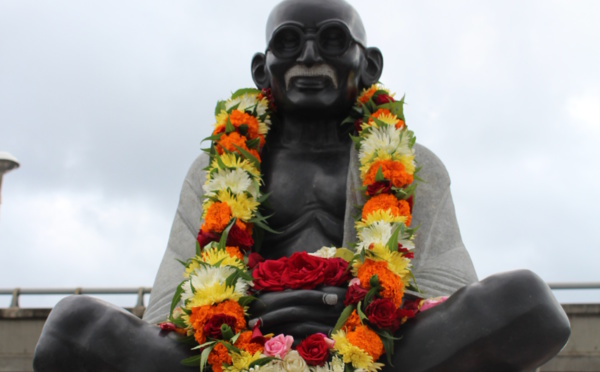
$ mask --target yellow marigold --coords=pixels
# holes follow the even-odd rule
[[[251,354],[243,350],[239,353],[233,353],[231,357],[232,357],[232,365],[227,367],[225,371],[232,372],[236,372],[247,371],[251,363],[261,358],[261,353],[259,352]]]
[[[237,247],[226,247],[225,251],[221,250],[217,247],[212,247],[207,249],[206,249],[201,253],[201,257],[203,261],[211,265],[214,265],[220,262],[220,266],[231,266],[236,267],[240,269],[244,269],[245,265],[243,261],[243,256]]]
[[[222,190],[217,192],[217,199],[221,201],[226,203],[230,207],[232,216],[242,220],[243,221],[247,221],[251,219],[253,213],[258,209],[259,203],[253,198],[245,194],[232,195],[228,190]]]
[[[405,122],[397,117],[397,116],[391,113],[388,109],[384,109],[380,108],[374,113],[373,113],[369,119],[369,125],[374,125],[373,117],[389,125],[394,125],[396,129],[401,129],[405,126]]]
[[[355,368],[359,368],[371,372],[377,371],[383,367],[383,364],[374,362],[373,357],[364,350],[354,345],[348,340],[345,332],[341,330],[334,333],[331,338],[335,341],[334,348],[341,357],[344,363],[350,363]]]
[[[381,221],[381,222],[394,223],[403,223],[408,227],[407,220],[407,216],[401,216],[395,215],[389,210],[377,210],[368,214],[367,218],[362,220],[356,221],[355,226],[357,230],[358,230],[373,224],[373,223]]]
[[[234,168],[240,168],[246,171],[256,178],[260,177],[260,172],[251,162],[244,158],[243,158],[236,154],[222,154],[220,157],[221,162],[227,167]],[[211,168],[219,168],[219,162],[215,159],[211,164]]]
[[[237,301],[243,295],[235,291],[235,287],[225,285],[225,283],[220,283],[216,282],[211,285],[208,285],[201,288],[195,288],[193,295],[186,304],[187,307],[192,307],[201,306],[218,303],[228,300],[232,300]]]
[[[346,338],[351,344],[356,346],[363,350],[372,357],[374,361],[378,360],[380,356],[384,353],[384,349],[383,344],[381,340],[377,334],[366,326],[362,325],[357,327],[352,331],[346,333]]]
[[[406,216],[405,226],[409,226],[411,221],[410,207],[407,201],[403,200],[398,200],[393,194],[379,194],[368,200],[363,207],[362,215],[362,219],[366,220],[369,215],[377,211],[389,211],[394,216]]]
[[[230,365],[232,361],[227,349],[223,344],[217,343],[211,351],[208,357],[207,363],[210,365],[213,372],[222,372],[223,370],[222,364]]]
[[[388,263],[384,261],[376,261],[368,259],[357,269],[357,275],[363,288],[370,289],[369,281],[373,275],[377,275],[381,287],[380,294],[383,297],[390,299],[397,308],[402,304],[402,297],[404,293],[404,285],[399,276],[396,275],[388,269]]]
[[[232,215],[232,211],[228,204],[223,202],[213,202],[207,209],[201,229],[204,232],[214,232],[219,233],[223,231],[231,219]]]
[[[367,173],[364,177],[363,185],[367,186],[375,183],[375,178],[379,168],[385,179],[389,180],[393,186],[400,188],[409,185],[413,182],[413,175],[407,172],[403,164],[399,161],[387,160],[382,160],[378,161],[375,161],[370,167]]]
[[[381,244],[372,244],[370,249],[381,261],[385,261],[388,265],[387,267],[391,272],[400,277],[403,283],[405,283],[405,277],[409,274],[410,260],[397,251],[390,251],[385,245]]]

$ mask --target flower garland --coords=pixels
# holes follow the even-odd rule
[[[219,102],[215,110],[216,122],[208,152],[210,156],[204,192],[202,223],[197,240],[196,255],[185,262],[185,278],[175,292],[168,321],[160,325],[163,329],[176,331],[193,339],[201,353],[182,362],[202,369],[208,364],[214,372],[260,370],[287,371],[376,371],[384,365],[378,360],[385,353],[389,364],[394,350],[393,335],[400,325],[418,312],[423,303],[422,299],[402,300],[406,288],[416,289],[411,272],[414,229],[409,228],[416,173],[413,132],[406,128],[403,112],[404,100],[396,101],[388,90],[378,84],[362,92],[345,123],[353,123],[357,133],[352,138],[358,153],[363,190],[367,200],[356,223],[357,241],[354,251],[344,248],[324,247],[312,254],[298,252],[289,257],[264,261],[257,253],[251,252],[253,228],[269,230],[258,208],[265,198],[261,193],[260,153],[271,124],[270,115],[274,110],[269,91],[246,89],[235,92],[229,100]],[[255,291],[280,291],[286,289],[311,289],[323,285],[341,286],[348,284],[342,312],[330,338],[323,334],[314,334],[301,341],[294,351],[292,335],[262,335],[257,326],[249,330],[245,313]]]

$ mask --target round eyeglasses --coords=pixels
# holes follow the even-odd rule
[[[333,57],[343,55],[350,47],[353,42],[363,48],[365,47],[352,36],[346,25],[340,22],[334,21],[321,25],[316,32],[307,33],[304,29],[297,25],[291,24],[286,24],[279,27],[273,32],[271,39],[268,45],[267,51],[271,51],[277,58],[290,58],[297,57],[302,51],[307,40],[314,40],[317,47],[321,55]]]

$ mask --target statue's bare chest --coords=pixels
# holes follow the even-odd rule
[[[274,227],[287,226],[306,214],[325,212],[337,220],[343,221],[346,197],[346,185],[349,157],[349,146],[338,146],[330,149],[318,149],[311,151],[300,151],[283,148],[271,149],[263,163],[263,171],[265,183],[264,190],[270,193],[269,204],[275,214],[272,219]]]

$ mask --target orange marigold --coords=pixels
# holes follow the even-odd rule
[[[207,362],[210,365],[213,372],[223,372],[222,363],[231,364],[232,362],[231,358],[228,353],[227,349],[222,343],[217,343],[209,354]]]
[[[381,355],[385,352],[383,344],[381,340],[377,334],[366,326],[362,325],[357,327],[352,331],[348,332],[346,335],[347,340],[352,344],[362,349],[372,357],[374,361],[378,360]]]
[[[413,182],[413,175],[406,172],[404,165],[400,162],[391,160],[381,160],[373,163],[365,176],[363,183],[366,186],[375,183],[375,179],[378,169],[380,169],[384,177],[391,182],[394,187],[400,188],[408,185]]]
[[[260,162],[260,156],[258,152],[254,149],[249,149],[246,144],[246,138],[237,132],[232,132],[228,134],[221,134],[218,141],[216,143],[216,149],[220,156],[226,151],[241,153],[237,148],[238,147],[250,153]]]
[[[362,216],[363,220],[367,218],[370,214],[379,210],[385,211],[389,210],[392,215],[397,216],[406,216],[405,226],[409,226],[411,221],[410,204],[404,200],[398,200],[393,194],[379,194],[368,200],[363,207]]]
[[[353,310],[353,311],[344,324],[342,328],[347,332],[355,330],[354,329],[362,324],[356,310]]]
[[[257,119],[253,116],[239,110],[234,110],[229,114],[229,119],[232,125],[237,129],[242,125],[246,125],[248,128],[246,136],[250,139],[255,139],[258,135],[258,128],[259,124]]]
[[[206,342],[206,336],[204,333],[204,327],[207,322],[213,315],[220,314],[228,315],[234,317],[236,320],[233,332],[236,333],[240,331],[246,327],[246,322],[244,316],[244,310],[236,301],[228,300],[215,305],[209,305],[192,308],[192,312],[190,316],[190,323],[194,330],[194,337],[199,344]]]
[[[404,292],[404,285],[399,277],[389,270],[386,261],[376,261],[368,259],[358,269],[357,275],[363,288],[370,289],[370,280],[373,275],[377,275],[381,287],[380,294],[381,297],[387,298],[393,302],[397,308],[401,305]]]
[[[376,87],[372,87],[360,95],[359,100],[363,104],[368,102],[377,90],[377,88]]]
[[[201,230],[206,233],[209,232],[214,232],[219,233],[223,231],[231,219],[232,216],[231,209],[227,203],[223,202],[215,202],[208,207],[204,222],[201,227]]]
[[[252,335],[252,331],[246,331],[240,334],[240,335],[234,344],[235,347],[242,349],[253,355],[257,352],[263,352],[264,346],[259,343],[251,342]]]
[[[233,246],[226,246],[226,251],[229,255],[231,257],[239,259],[241,261],[243,261],[243,255],[240,250],[239,247]]]

